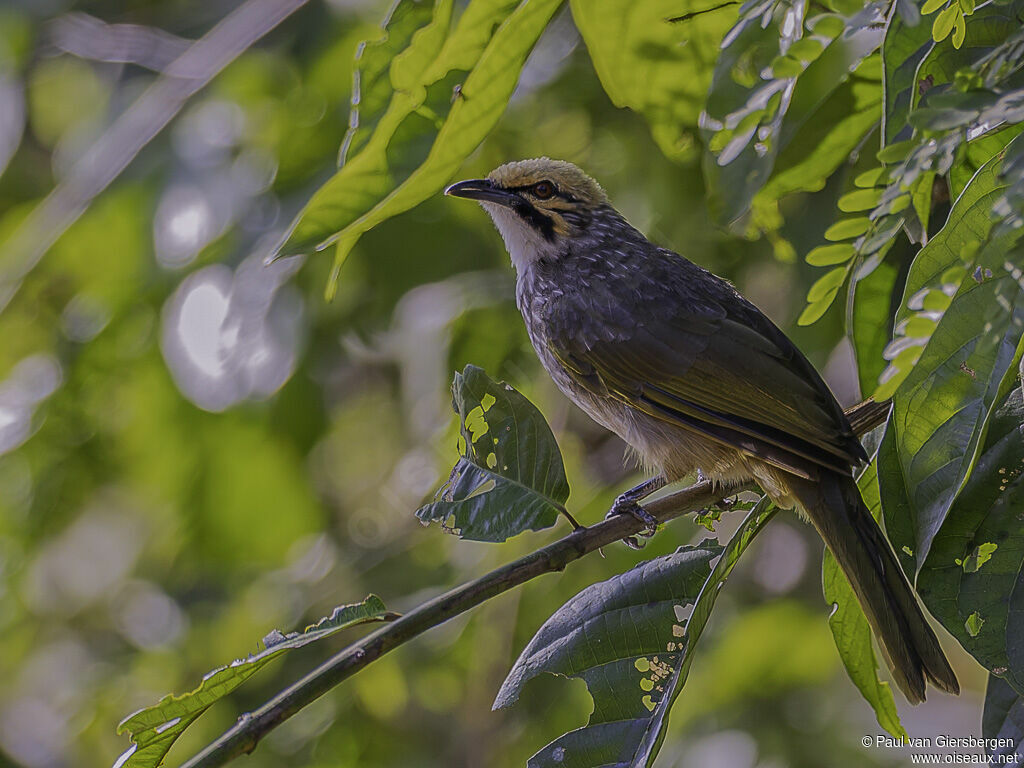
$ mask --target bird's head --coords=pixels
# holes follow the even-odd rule
[[[514,263],[520,272],[538,259],[563,253],[576,241],[584,239],[596,214],[608,205],[607,197],[597,182],[572,163],[544,158],[538,158],[508,163],[497,168],[485,178],[459,182],[447,188],[444,194],[476,200],[487,210],[503,238]]]

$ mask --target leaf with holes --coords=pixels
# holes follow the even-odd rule
[[[415,512],[423,522],[438,521],[459,533],[460,537],[480,541],[501,542],[526,530],[538,530],[553,526],[570,493],[560,452],[549,426],[535,406],[508,384],[492,381],[481,368],[470,365],[453,380],[453,405],[461,420],[460,459],[453,469],[448,482],[438,493],[439,498]]]
[[[275,630],[264,639],[265,649],[207,674],[199,686],[190,692],[180,695],[168,694],[155,705],[132,714],[119,724],[117,733],[128,733],[134,744],[115,762],[115,768],[156,768],[161,765],[168,751],[180,735],[213,704],[229,694],[272,660],[290,650],[304,646],[358,624],[391,620],[395,615],[388,612],[379,597],[370,594],[363,602],[338,607],[327,617],[302,631],[285,635]]]
[[[1024,589],[1019,576],[1024,565],[1024,532],[1019,518],[1024,505],[1024,404],[1020,387],[1015,385],[994,413],[971,476],[955,501],[943,526],[935,537],[918,578],[918,590],[932,613],[985,668],[995,671],[1019,691],[1024,692]],[[904,487],[895,487],[895,498],[905,506],[909,495]]]
[[[561,736],[531,758],[529,768],[585,766],[651,766],[664,738],[669,710],[685,683],[695,649],[722,586],[739,557],[775,512],[766,498],[753,508],[724,549],[712,541],[680,548],[676,553],[642,563],[633,569],[583,590],[552,615],[527,645],[501,687],[494,704],[495,709],[513,705],[525,683],[543,673],[583,678],[594,700],[594,711],[587,726]],[[693,606],[687,619],[683,614],[688,605]],[[713,569],[709,566],[716,556],[718,560]]]

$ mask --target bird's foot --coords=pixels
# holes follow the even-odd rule
[[[624,494],[617,497],[606,517],[611,517],[624,514],[630,515],[645,524],[645,528],[639,534],[646,538],[653,536],[657,532],[658,520],[634,500]],[[632,548],[640,549],[642,545],[633,536],[623,540]]]

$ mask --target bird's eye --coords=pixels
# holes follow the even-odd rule
[[[544,200],[551,198],[557,190],[552,182],[545,180],[539,182],[533,186],[532,191],[535,197]]]

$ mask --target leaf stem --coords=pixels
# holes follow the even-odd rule
[[[734,5],[740,5],[739,0],[727,0],[726,2],[722,2],[714,6],[690,12],[679,16],[673,17],[666,19],[670,23],[680,23],[688,21],[704,14],[713,12]]]

